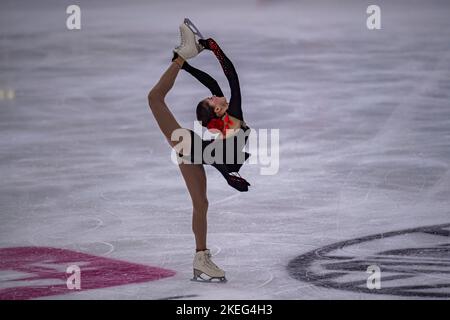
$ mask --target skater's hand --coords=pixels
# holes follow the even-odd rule
[[[250,185],[244,178],[229,174],[226,178],[229,185],[241,192],[247,192]]]
[[[206,39],[200,39],[198,40],[199,44],[203,46],[206,49],[211,50],[212,46],[215,42],[215,40],[211,38],[207,38],[209,39],[204,40]]]

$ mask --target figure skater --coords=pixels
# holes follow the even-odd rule
[[[207,216],[208,206],[206,176],[203,165],[208,164],[216,168],[223,176],[229,185],[242,192],[248,191],[249,183],[237,173],[250,155],[242,150],[246,143],[250,129],[244,121],[241,105],[241,95],[238,76],[233,64],[220,48],[216,41],[210,38],[197,40],[196,36],[185,22],[180,27],[181,44],[173,50],[174,55],[171,63],[158,82],[150,91],[148,97],[149,106],[162,132],[171,146],[177,153],[180,159],[189,160],[178,164],[192,200],[193,210],[192,227],[196,243],[196,252],[193,264],[194,280],[201,281],[226,281],[225,272],[212,262],[210,252],[207,246]],[[165,103],[165,97],[172,88],[180,69],[184,70],[194,77],[211,91],[212,96],[205,98],[198,103],[196,110],[197,120],[210,131],[217,134],[216,139],[202,140],[200,136],[192,131],[181,127]],[[216,80],[206,73],[188,64],[187,60],[196,56],[204,49],[212,51],[220,63],[231,89],[231,96],[228,102]],[[183,134],[183,144],[173,141],[172,134],[176,129]],[[211,155],[214,161],[205,161],[205,149],[212,150]]]

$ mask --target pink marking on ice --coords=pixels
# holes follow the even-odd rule
[[[78,290],[71,290],[67,288],[66,281],[71,274],[66,274],[66,268],[71,265],[78,265],[81,270],[81,291],[86,290],[103,288],[158,280],[175,275],[174,271],[165,269],[87,254],[64,249],[45,247],[17,247],[13,248],[0,248],[0,272],[14,271],[27,274],[27,276],[1,281],[5,284],[13,284],[17,281],[24,282],[30,281],[29,285],[11,287],[0,289],[0,300],[20,300],[71,293]],[[32,281],[47,281],[58,282],[58,284],[37,284]],[[56,268],[50,266],[56,264]]]

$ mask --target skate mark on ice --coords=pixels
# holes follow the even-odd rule
[[[403,96],[401,100],[393,110],[387,119],[379,126],[376,134],[367,140],[337,149],[331,149],[327,151],[323,151],[323,157],[338,159],[345,157],[353,157],[358,155],[363,150],[370,148],[374,148],[378,145],[385,145],[385,141],[393,141],[392,136],[401,134],[404,127],[411,119],[414,113],[410,109],[411,106],[417,105],[417,101],[420,101],[421,97],[438,84],[442,80],[447,78],[446,65],[450,57],[450,52],[447,52],[445,56],[440,57],[436,62],[433,69],[428,71],[415,86],[411,90],[412,94]],[[312,135],[313,138],[318,135]]]
[[[216,249],[215,251],[211,250],[211,255],[214,256],[218,255],[222,250],[220,246],[215,245],[211,246]]]
[[[64,246],[65,247],[60,247],[60,249],[71,250],[78,252],[88,252],[96,256],[106,256],[111,254],[115,250],[115,246],[112,244],[108,242],[102,241],[94,241],[92,242],[80,242]]]
[[[295,279],[321,287],[352,291],[360,293],[432,298],[450,298],[450,247],[448,242],[450,235],[450,223],[439,225],[420,227],[371,235],[339,242],[305,253],[290,261],[287,267],[290,276]],[[368,275],[366,271],[369,265],[378,265],[381,270],[381,288],[371,290],[366,287]]]
[[[268,280],[264,281],[261,285],[256,286],[255,289],[257,289],[261,288],[265,286],[271,282],[273,281],[274,277],[273,273],[269,271],[268,270],[269,276]]]
[[[93,217],[89,217],[91,218],[87,218],[95,221],[98,223],[95,226],[89,229],[85,230],[85,232],[95,231],[96,230],[102,226],[104,226],[104,221],[102,219]]]
[[[300,290],[301,292],[307,289],[309,293],[316,292],[318,293],[316,294],[320,294],[320,290],[319,287],[315,286],[312,284],[297,285],[293,288],[291,283],[289,284],[283,285],[278,287],[276,291],[277,292],[272,293],[276,296],[285,295],[286,293],[290,293],[295,292]],[[283,289],[286,288],[287,286],[287,289]],[[292,294],[288,295],[291,296],[291,295]]]
[[[223,198],[219,199],[221,200],[216,200],[211,202],[212,205],[215,205],[228,202],[228,201],[236,198],[240,196],[242,194],[238,193],[236,194],[234,194],[230,196]]]
[[[192,294],[190,295],[186,295],[172,296],[163,298],[155,299],[158,300],[175,300],[180,299],[193,298],[198,297],[198,295]]]
[[[109,247],[109,250],[106,252],[102,254],[102,256],[106,256],[111,254],[115,249],[115,246],[112,244],[108,242],[102,241],[97,242],[105,245]]]

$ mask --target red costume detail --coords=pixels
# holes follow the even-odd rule
[[[207,130],[215,129],[219,130],[225,137],[226,134],[226,130],[230,128],[234,123],[230,118],[228,114],[227,113],[223,119],[219,118],[214,118],[209,121],[207,125]]]

